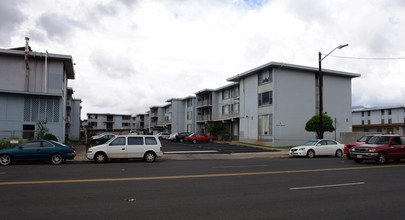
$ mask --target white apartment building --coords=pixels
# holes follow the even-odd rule
[[[306,123],[310,118],[319,113],[318,74],[318,68],[309,67],[275,62],[271,62],[266,64],[242,73],[228,79],[230,81],[239,83],[240,99],[239,116],[239,140],[245,142],[258,142],[272,146],[288,146],[301,144],[309,139],[315,138],[316,134],[305,130]],[[334,119],[336,131],[332,133],[325,132],[324,137],[338,140],[340,136],[340,132],[351,132],[351,108],[352,104],[351,99],[351,79],[360,76],[359,74],[324,69],[323,72],[324,76],[323,97],[323,105],[325,113]]]
[[[7,49],[0,49],[0,138],[15,138],[34,139],[37,129],[37,122],[47,120],[47,127],[50,133],[54,134],[60,142],[65,142],[65,137],[77,139],[80,134],[80,100],[72,98],[73,90],[68,89],[68,81],[75,78],[74,64],[71,55],[52,54],[54,53],[32,51],[28,44],[28,38],[26,38],[26,47]]]
[[[366,108],[358,109],[354,109],[352,113],[352,119],[353,123],[352,128],[353,132],[372,132],[390,134],[397,134],[404,135],[405,127],[405,107],[401,106],[396,107],[377,108],[369,109],[364,109]]]
[[[121,132],[125,131],[129,132],[131,129],[131,115],[129,114],[119,114],[99,113],[88,113],[87,116],[87,122],[88,126],[92,128],[94,131],[99,132]]]
[[[175,98],[167,100],[166,102],[169,102],[171,107],[170,110],[171,118],[170,122],[170,126],[167,126],[166,132],[172,133],[185,131],[190,132],[196,132],[196,116],[195,118],[196,113],[195,108],[196,110],[196,97],[192,96],[189,96],[184,98]]]

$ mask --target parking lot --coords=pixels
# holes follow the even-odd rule
[[[267,152],[276,151],[274,150],[261,148],[229,143],[217,142],[212,143],[200,142],[193,144],[186,142],[181,143],[179,142],[173,142],[166,140],[161,141],[163,148],[164,154],[221,154],[244,153]]]

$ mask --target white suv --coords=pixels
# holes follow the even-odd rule
[[[89,160],[94,160],[99,163],[105,162],[109,159],[143,158],[146,162],[153,162],[159,157],[163,157],[162,146],[157,136],[151,135],[118,135],[105,143],[101,145],[95,146],[88,149],[86,156]]]

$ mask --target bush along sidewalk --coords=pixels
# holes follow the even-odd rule
[[[0,149],[7,149],[15,147],[29,140],[25,139],[3,139],[1,140],[0,141]]]

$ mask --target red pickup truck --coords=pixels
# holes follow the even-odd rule
[[[350,150],[351,157],[356,161],[354,162],[360,163],[364,160],[375,160],[379,164],[385,164],[388,160],[393,159],[394,161],[398,161],[401,159],[405,159],[405,136],[395,135],[376,135],[369,140],[366,144],[357,146],[353,146]]]

